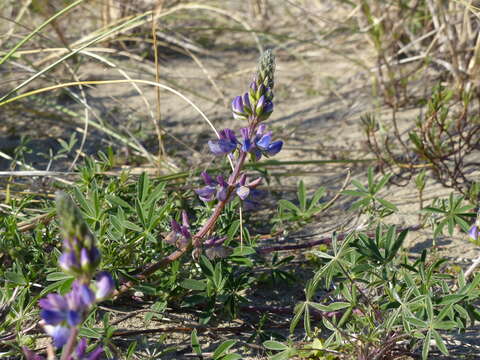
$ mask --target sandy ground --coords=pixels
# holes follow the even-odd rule
[[[371,74],[356,65],[345,56],[362,59],[368,66],[373,66],[373,56],[361,35],[344,35],[340,33],[324,39],[325,47],[316,49],[306,47],[303,59],[293,56],[302,48],[277,49],[275,111],[268,123],[277,136],[285,140],[285,149],[278,155],[277,160],[314,160],[346,158],[373,158],[367,152],[360,118],[363,114],[373,111],[382,114],[380,120],[388,121],[388,110],[380,105],[380,100],[372,94]],[[259,53],[252,48],[246,50],[223,49],[211,48],[212,55],[201,56],[203,70],[187,56],[161,56],[161,76],[166,84],[178,89],[194,102],[208,117],[217,128],[229,127],[237,129],[243,126],[232,119],[229,107],[230,99],[246,90]],[[145,105],[145,99],[155,112],[155,90],[151,87],[141,85],[142,97],[130,84],[116,85],[95,85],[87,90],[89,105],[96,111],[92,118],[99,123],[105,122],[118,129],[129,128],[133,136],[138,135],[149,150],[156,151],[156,142],[149,109]],[[214,135],[200,115],[178,96],[161,90],[161,125],[170,136],[166,136],[166,148],[172,159],[181,168],[186,165],[208,167],[214,159],[206,152],[206,141]],[[30,134],[35,148],[44,150],[50,146],[57,147],[51,136],[68,137],[70,133],[84,127],[81,106],[70,103],[60,93],[48,99],[79,113],[77,118],[61,119],[36,113],[25,113],[14,121],[9,121],[16,111],[13,107],[0,114],[0,151],[6,151],[18,145],[18,134]],[[365,180],[366,166],[347,164],[308,165],[298,170],[310,189],[325,185],[331,198],[340,187],[349,167],[354,178]],[[389,186],[383,194],[399,207],[399,212],[388,221],[403,226],[410,226],[418,224],[418,194],[413,183],[403,186]],[[438,254],[464,267],[480,254],[479,249],[467,241],[465,235],[457,233],[452,237],[438,239]],[[349,215],[347,210],[351,200],[340,200],[333,209],[317,222],[304,229],[302,233],[328,233],[336,223],[343,222]],[[154,69],[150,61],[138,62],[120,56],[113,61],[133,78],[154,80]],[[463,335],[452,335],[450,343],[453,352],[480,354],[477,347],[480,343],[477,335],[478,329],[474,327]],[[98,62],[91,61],[88,66],[80,68],[79,79],[109,80],[122,78],[118,71]],[[318,23],[319,33],[345,20],[345,8],[332,11],[332,6],[323,3],[317,9],[319,18],[327,19]],[[431,231],[420,230],[409,234],[405,246],[414,256],[432,245]],[[85,152],[92,153],[103,145],[120,143],[90,126]],[[452,192],[430,178],[424,196],[426,205],[436,197],[445,197]],[[165,343],[177,343],[181,341],[186,350],[181,355],[188,359],[189,333],[177,335],[166,334]],[[401,129],[407,129],[421,110],[413,108],[400,113]],[[121,322],[118,326],[129,330],[146,327],[141,315]],[[220,331],[201,338],[208,343],[217,343],[228,336]],[[283,189],[288,193],[300,177],[293,176],[282,180]],[[274,303],[288,304],[301,296],[301,288],[294,289],[292,296]],[[41,158],[33,155],[33,165],[41,169],[45,164]],[[279,20],[279,24],[291,27],[293,34],[298,32],[290,21]],[[205,70],[215,82],[219,90],[215,89],[205,74]],[[215,40],[218,45],[229,41],[225,37]],[[126,146],[119,145],[120,153],[129,151]],[[8,162],[2,161],[0,170],[6,168]],[[159,327],[158,323],[153,322],[147,327]],[[247,35],[238,35],[244,42]],[[49,107],[39,104],[41,110]],[[299,20],[306,29],[308,24]],[[300,9],[298,15],[302,19]]]

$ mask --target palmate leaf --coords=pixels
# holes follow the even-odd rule
[[[463,196],[455,197],[452,192],[449,196],[448,200],[441,200],[438,206],[429,206],[424,208],[423,211],[441,215],[436,224],[434,231],[434,238],[442,234],[445,227],[447,225],[448,234],[452,236],[456,225],[460,226],[464,232],[468,231],[469,227],[468,219],[476,216],[475,212],[468,212],[474,209],[474,206],[470,205],[462,205],[464,198]]]

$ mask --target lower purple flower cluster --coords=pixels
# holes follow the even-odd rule
[[[55,347],[60,348],[64,346],[70,336],[72,328],[77,327],[83,321],[92,305],[107,298],[113,289],[114,285],[113,280],[107,272],[102,272],[97,275],[97,279],[95,283],[95,293],[90,286],[77,280],[73,282],[72,288],[70,292],[63,296],[58,294],[50,294],[39,301],[39,305],[42,309],[40,315],[44,323],[44,329],[53,339]]]
[[[95,244],[94,238],[84,221],[80,211],[70,197],[60,192],[57,196],[57,210],[64,239],[63,244],[63,252],[59,259],[59,265],[66,273],[74,275],[76,279],[73,283],[70,291],[64,295],[51,293],[39,301],[40,313],[42,320],[41,324],[48,335],[52,337],[53,345],[58,349],[63,348],[62,360],[94,360],[99,359],[103,352],[102,347],[98,347],[90,353],[86,353],[87,343],[85,339],[77,339],[79,327],[85,319],[93,305],[108,298],[114,289],[114,282],[110,274],[106,272],[99,272],[96,276],[96,281],[92,284],[92,279],[100,260],[100,253]],[[27,360],[41,360],[43,357],[26,348],[22,348]]]

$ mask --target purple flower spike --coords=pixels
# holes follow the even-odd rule
[[[469,231],[468,233],[470,238],[475,242],[476,242],[479,240],[480,236],[480,230],[478,226],[477,225],[473,225]]]
[[[101,301],[109,297],[113,290],[115,285],[114,284],[113,278],[111,276],[108,272],[101,272],[97,275],[96,286],[96,290],[95,297],[97,301]]]

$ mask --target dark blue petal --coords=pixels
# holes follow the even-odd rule
[[[82,284],[78,289],[81,301],[81,308],[87,308],[95,302],[95,295],[88,285],[84,284]]]
[[[269,101],[264,105],[263,112],[263,114],[269,114],[273,112],[274,106],[273,102]]]
[[[251,139],[245,138],[247,139],[243,139],[242,144],[242,148],[241,148],[243,152],[249,152],[252,148],[252,144],[250,140]]]
[[[82,318],[79,312],[80,311],[70,310],[69,310],[67,314],[67,323],[71,326],[75,326],[79,324],[81,322]]]
[[[43,309],[45,310],[41,310],[40,315],[41,318],[48,324],[52,325],[56,325],[66,320],[66,312],[62,311],[48,310]]]
[[[283,144],[283,142],[279,140],[274,142],[269,145],[266,151],[266,153],[270,156],[276,155],[277,153],[281,151]]]

